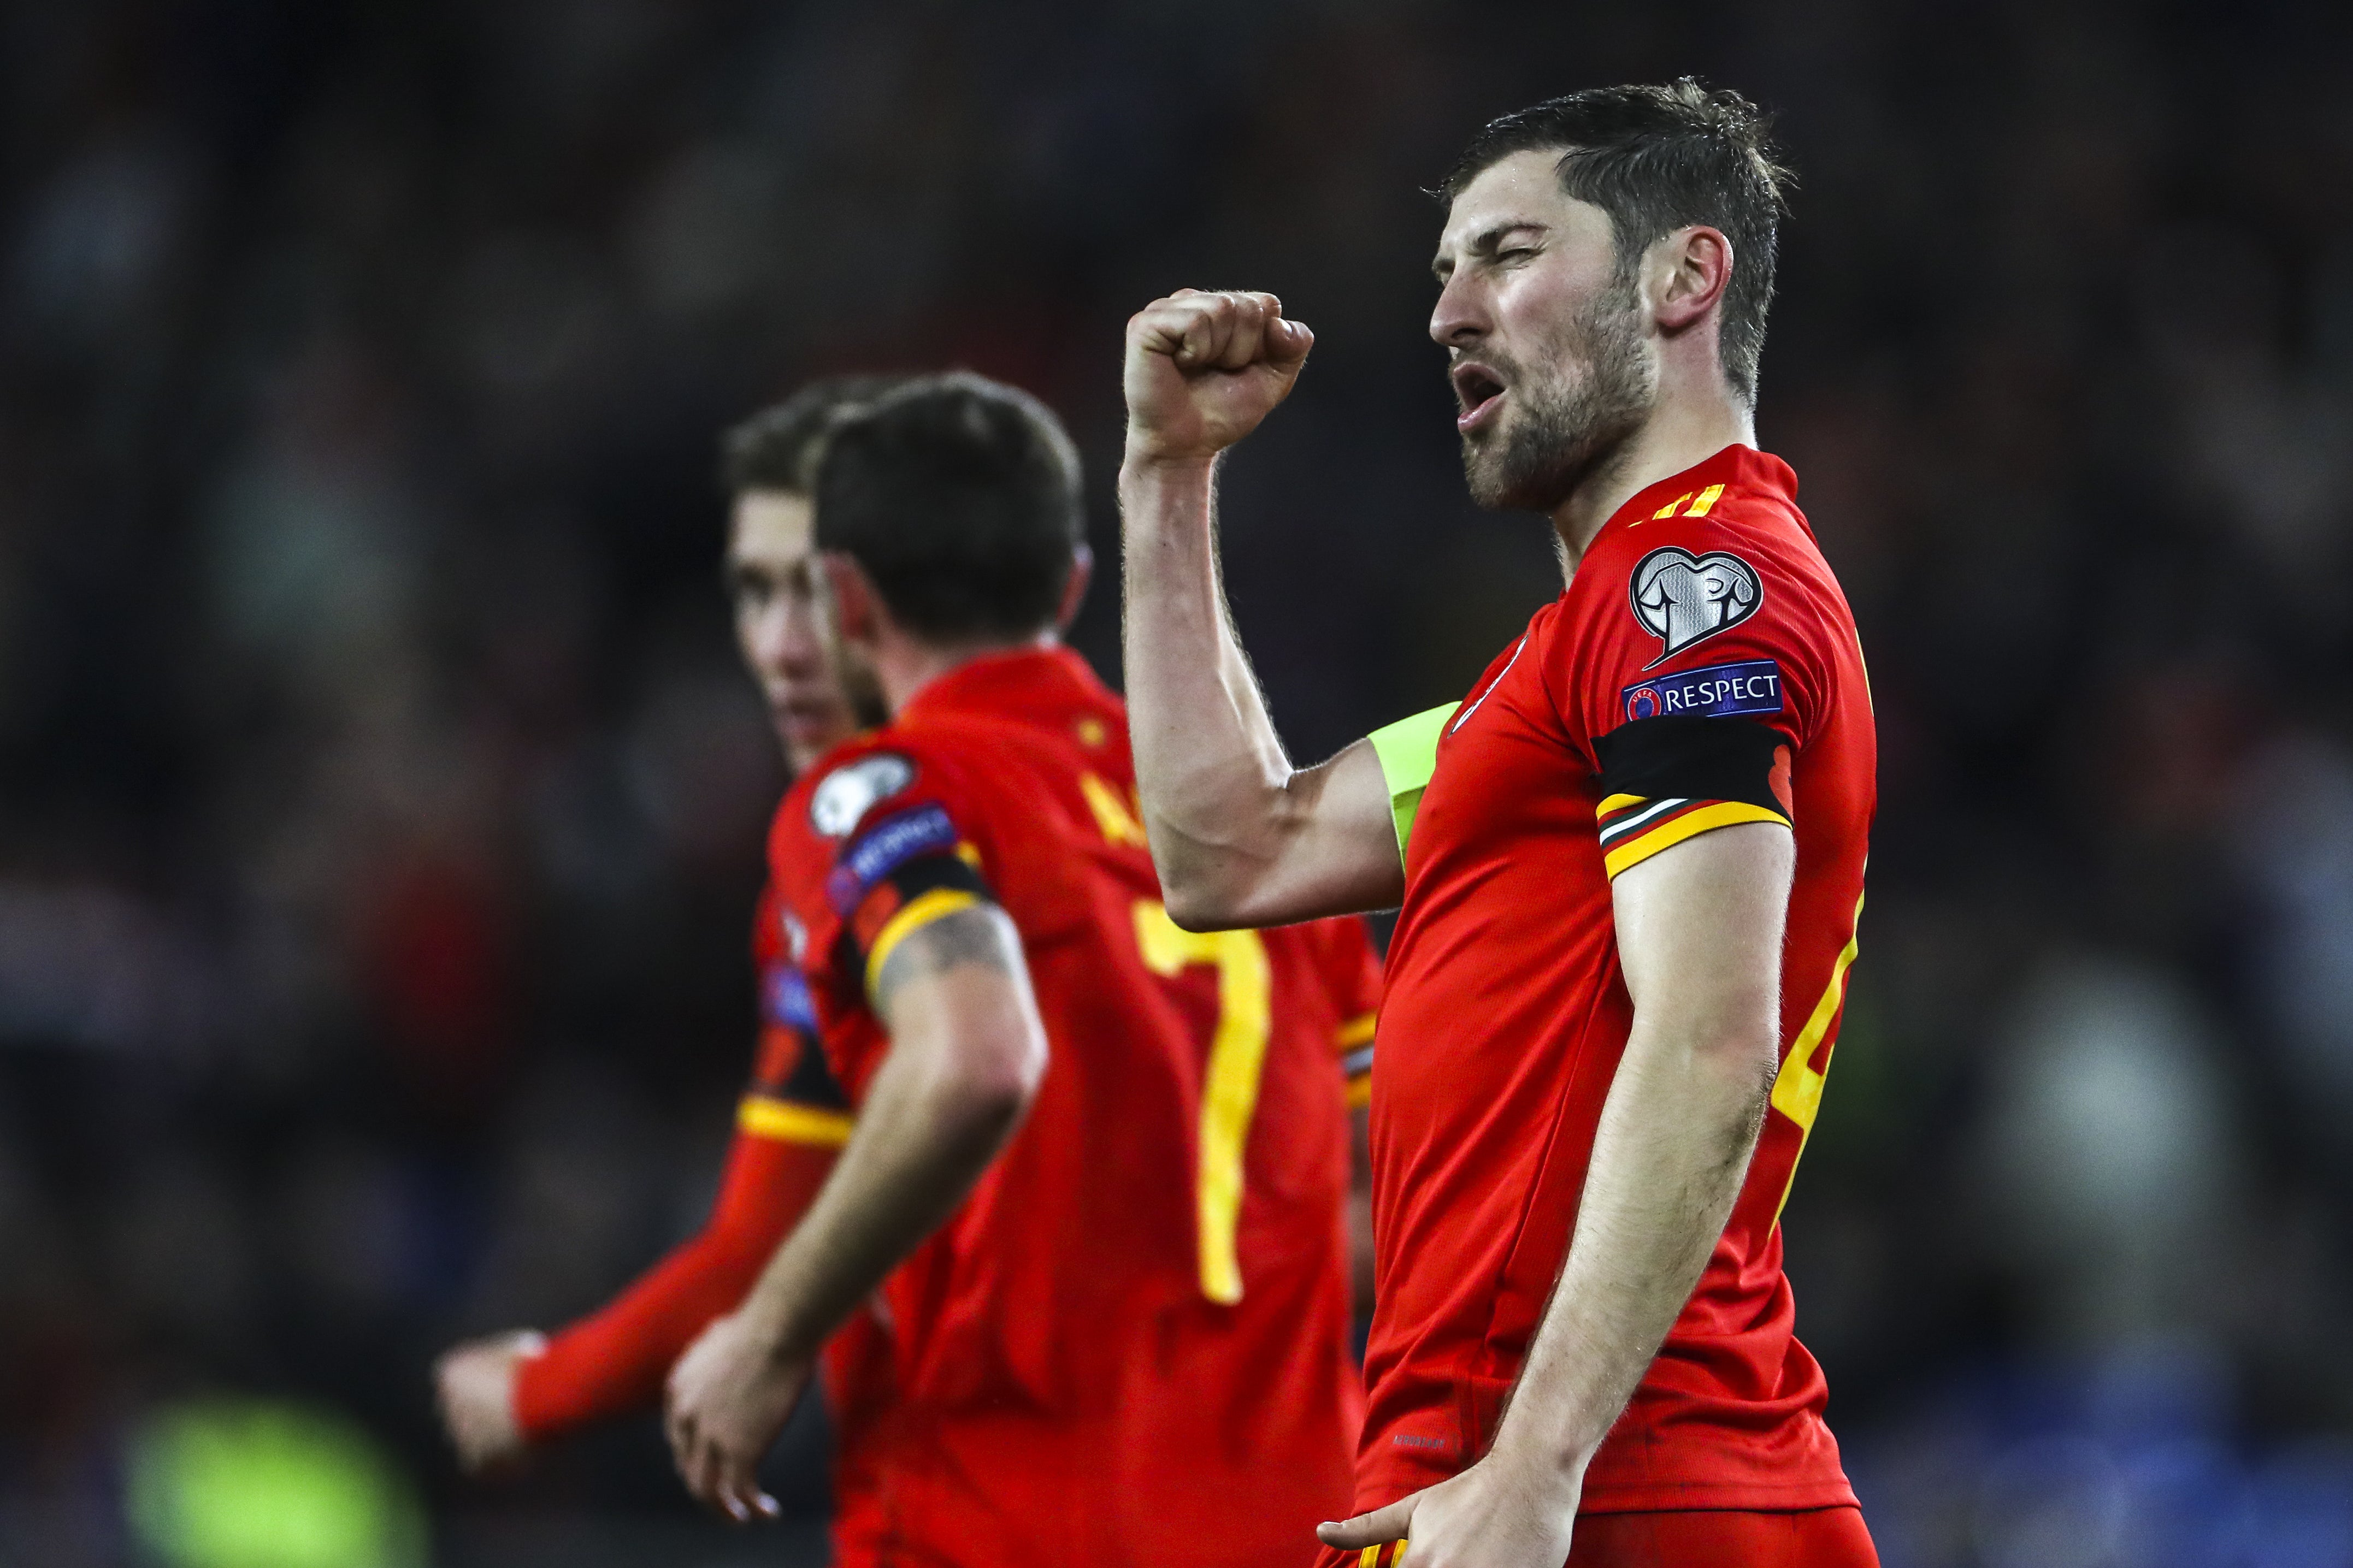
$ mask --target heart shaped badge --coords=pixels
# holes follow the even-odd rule
[[[1719,551],[1697,556],[1670,545],[1651,551],[1639,561],[1630,579],[1630,601],[1635,617],[1665,645],[1651,668],[1704,639],[1748,619],[1762,605],[1759,574],[1741,557]]]

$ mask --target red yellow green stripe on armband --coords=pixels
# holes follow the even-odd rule
[[[1753,821],[1789,826],[1788,819],[1779,812],[1746,802],[1666,797],[1653,798],[1620,794],[1605,797],[1595,809],[1607,874],[1613,879],[1643,860],[1689,838],[1715,828]]]
[[[825,1148],[840,1148],[848,1142],[854,1122],[850,1114],[759,1095],[748,1095],[740,1102],[737,1118],[738,1130],[753,1136]]]

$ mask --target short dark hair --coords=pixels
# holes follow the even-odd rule
[[[814,484],[814,542],[820,550],[843,552],[860,563],[894,616],[917,636],[943,640],[1024,637],[1053,623],[1082,534],[1079,460],[1056,416],[1029,394],[965,372],[911,379],[871,405],[834,423]]]
[[[722,438],[721,478],[731,497],[756,490],[807,495],[812,491],[816,468],[829,425],[856,407],[872,403],[911,378],[902,375],[865,374],[831,376],[810,381],[784,400],[754,413],[727,430]]]
[[[1720,229],[1730,241],[1735,261],[1723,308],[1721,351],[1729,380],[1753,406],[1774,281],[1777,234],[1795,178],[1770,139],[1770,119],[1736,91],[1707,89],[1688,76],[1666,86],[1624,85],[1576,91],[1501,117],[1484,126],[1459,158],[1437,194],[1450,205],[1484,169],[1518,152],[1562,149],[1557,171],[1566,194],[1602,208],[1612,220],[1620,273],[1629,276],[1647,247],[1679,227],[1703,224]]]

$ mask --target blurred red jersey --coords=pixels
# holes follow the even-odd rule
[[[1345,1507],[1362,1391],[1351,1354],[1345,1207],[1348,1159],[1344,1059],[1367,1044],[1378,979],[1362,922],[1203,935],[1180,931],[1166,915],[1136,811],[1123,707],[1071,652],[1031,648],[984,657],[934,680],[885,729],[834,752],[788,795],[771,837],[773,872],[822,1024],[826,1052],[852,1104],[860,1103],[889,1044],[868,1003],[869,980],[909,931],[977,901],[999,903],[1019,931],[1050,1043],[1050,1062],[1028,1119],[955,1215],[892,1274],[868,1314],[875,1354],[859,1364],[842,1437],[841,1479],[858,1500],[836,1533],[842,1560],[1031,1568],[1168,1562],[1173,1527],[1187,1563],[1255,1564],[1305,1550],[1314,1523]]]
[[[1865,673],[1849,608],[1794,503],[1795,478],[1779,460],[1737,445],[1633,498],[1598,533],[1561,598],[1542,609],[1459,710],[1396,727],[1425,741],[1419,778],[1396,732],[1375,737],[1399,805],[1408,883],[1389,959],[1371,1108],[1378,1279],[1356,1506],[1379,1507],[1459,1471],[1484,1452],[1567,1253],[1600,1115],[1632,1022],[1616,943],[1610,879],[1694,835],[1736,822],[1786,822],[1797,842],[1783,972],[1782,1067],[1746,1187],[1689,1302],[1584,1479],[1584,1510],[1802,1510],[1853,1503],[1822,1413],[1827,1393],[1819,1366],[1795,1338],[1778,1218],[1818,1106],[1852,959],[1874,785],[1875,748]]]

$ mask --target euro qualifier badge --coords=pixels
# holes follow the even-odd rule
[[[812,827],[824,837],[845,837],[873,806],[904,790],[914,778],[914,765],[907,757],[886,752],[868,754],[840,766],[826,777],[813,792],[807,808]]]
[[[1762,590],[1758,574],[1746,560],[1725,552],[1713,552],[1698,556],[1670,545],[1651,552],[1639,561],[1630,579],[1630,600],[1633,615],[1647,630],[1662,640],[1664,647],[1647,668],[1652,668],[1700,641],[1748,619],[1762,605]]]

